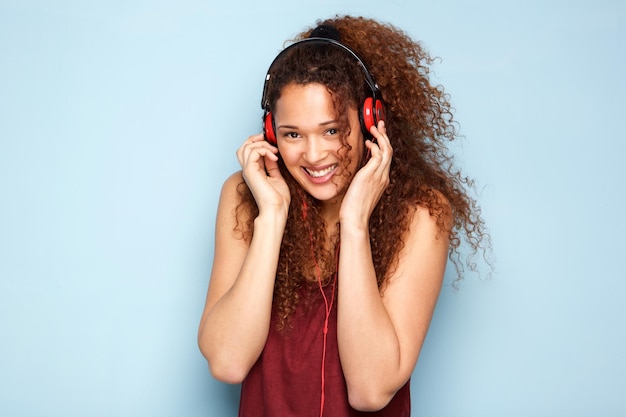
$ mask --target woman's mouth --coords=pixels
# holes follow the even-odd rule
[[[314,180],[322,180],[330,176],[334,172],[337,167],[337,164],[333,164],[321,169],[315,169],[311,168],[303,167],[303,170]]]
[[[315,170],[308,168],[304,168],[307,173],[311,176],[315,178],[319,178],[324,176],[328,174],[333,171],[336,167],[338,165],[334,164],[330,166],[321,170]]]

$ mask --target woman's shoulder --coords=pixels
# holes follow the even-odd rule
[[[226,198],[230,200],[235,198],[239,193],[238,189],[244,182],[242,171],[236,171],[228,176],[225,180],[222,185],[221,194],[222,199]]]
[[[233,208],[237,206],[241,201],[241,193],[239,188],[244,182],[243,177],[241,171],[237,171],[229,175],[225,180],[222,185],[219,200],[219,206],[222,208],[230,207]]]
[[[241,170],[234,172],[227,177],[223,184],[222,188],[225,189],[236,189],[239,185],[240,184],[244,182],[242,172]]]
[[[428,224],[432,227],[433,231],[438,233],[440,231],[451,232],[454,222],[453,208],[450,201],[443,192],[434,188],[429,188],[426,193],[429,197],[424,201],[414,203],[414,212],[411,223],[411,228],[415,228],[419,224],[421,229]]]

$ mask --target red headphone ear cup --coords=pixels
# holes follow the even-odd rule
[[[374,97],[367,97],[363,104],[362,115],[363,128],[368,135],[372,126],[377,126],[378,122],[382,120],[384,121],[384,110],[383,105],[381,100],[376,100],[374,103]]]
[[[377,125],[379,121],[385,121],[385,117],[384,108],[383,104],[381,100],[376,100],[374,108],[376,122],[376,126]]]
[[[277,144],[276,134],[275,136],[273,117],[271,112],[267,112],[264,118],[264,135],[266,140],[273,145]]]

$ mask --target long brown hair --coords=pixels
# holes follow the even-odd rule
[[[460,251],[462,240],[466,241],[470,249],[465,264],[472,268],[471,257],[488,244],[488,238],[478,205],[470,195],[474,183],[456,168],[447,144],[457,138],[458,134],[448,96],[440,85],[432,85],[429,79],[429,68],[433,60],[422,46],[396,27],[363,17],[339,16],[316,23],[335,27],[339,33],[341,42],[352,50],[364,61],[380,88],[385,106],[386,127],[394,152],[390,170],[390,182],[370,218],[369,230],[373,261],[380,290],[396,266],[404,235],[409,227],[416,205],[425,206],[436,219],[441,232],[449,235],[451,244],[450,258],[456,267],[458,281],[464,268]],[[328,279],[336,268],[334,255],[338,239],[338,226],[328,246],[327,227],[320,213],[321,204],[304,192],[291,176],[283,164],[278,163],[291,192],[291,206],[282,242],[275,286],[274,303],[282,326],[300,301],[300,289],[311,272],[311,243],[315,249],[315,257]],[[331,94],[338,117],[347,124],[347,106],[358,107],[370,92],[361,69],[347,53],[336,48],[316,46],[294,48],[272,66],[272,82],[267,85],[267,97],[271,111],[284,87],[290,83],[305,84],[313,82],[324,85]],[[241,201],[238,207],[238,228],[246,239],[250,239],[253,232],[253,221],[258,212],[255,201],[244,182],[239,187]],[[309,38],[312,28],[297,36],[296,40]],[[453,221],[451,226],[444,221],[451,214]],[[302,210],[306,206],[306,221]]]

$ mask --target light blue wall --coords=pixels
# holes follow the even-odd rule
[[[414,415],[427,417],[626,416],[626,363],[624,243],[624,99],[626,95],[626,3],[620,0],[416,1],[274,1],[0,0],[0,415],[16,417],[122,417],[235,416],[239,389],[213,381],[196,346],[196,330],[203,304],[211,263],[214,214],[221,182],[237,167],[234,152],[242,140],[259,129],[261,87],[265,70],[284,41],[317,18],[345,12],[379,18],[405,29],[443,59],[435,65],[434,81],[443,83],[452,97],[465,139],[455,149],[467,173],[477,179],[484,211],[493,237],[496,272],[490,281],[471,274],[456,292],[446,284],[413,380]]]

